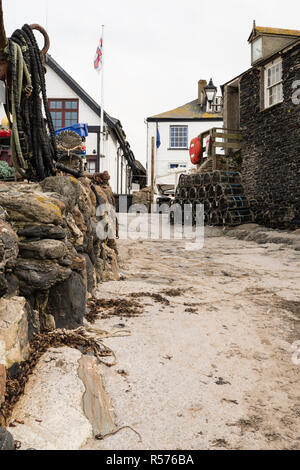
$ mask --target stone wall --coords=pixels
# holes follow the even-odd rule
[[[18,364],[28,358],[30,340],[34,334],[46,329],[62,328],[73,329],[82,325],[86,310],[87,298],[93,295],[97,284],[103,281],[119,279],[116,240],[99,239],[97,225],[101,219],[114,231],[112,220],[114,216],[113,209],[96,214],[97,204],[96,197],[91,188],[91,181],[87,178],[76,179],[68,176],[49,177],[39,184],[0,184],[0,406],[3,399],[6,369],[13,374],[17,372]],[[99,201],[104,204],[113,203],[111,188],[107,181],[101,185],[95,186]]]
[[[292,229],[300,226],[300,130],[299,122],[300,118],[300,105],[293,104],[292,96],[295,91],[292,87],[293,82],[300,79],[300,69],[296,67],[300,62],[300,45],[297,46],[282,54],[283,64],[283,80],[284,102],[266,110],[261,110],[261,93],[264,68],[254,68],[242,76],[240,86],[240,94],[241,126],[244,135],[245,145],[243,152],[243,160],[242,173],[247,195],[256,218],[256,222],[274,228],[285,228]]]

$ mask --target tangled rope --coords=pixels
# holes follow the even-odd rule
[[[12,130],[11,145],[13,163],[17,173],[30,180],[41,180],[56,173],[57,149],[54,128],[46,94],[45,73],[38,45],[32,30],[29,25],[24,25],[22,29],[16,30],[8,41],[5,51],[8,56],[10,67],[10,76],[7,80],[9,92],[7,98],[6,112]]]

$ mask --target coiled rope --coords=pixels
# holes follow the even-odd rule
[[[22,29],[16,30],[8,41],[5,51],[8,56],[11,74],[8,83],[9,92],[7,98],[6,112],[12,130],[11,145],[13,163],[17,173],[30,180],[41,180],[56,173],[55,163],[58,159],[55,133],[47,98],[45,79],[45,72],[42,62],[39,48],[34,35],[29,25],[24,25]]]

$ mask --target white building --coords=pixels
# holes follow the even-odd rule
[[[126,135],[119,120],[111,117],[105,112],[104,116],[105,128],[105,139],[103,155],[100,156],[100,107],[70,75],[48,54],[46,61],[47,70],[46,79],[47,93],[50,110],[52,116],[55,129],[63,128],[79,123],[88,123],[89,135],[86,142],[87,152],[88,169],[90,173],[108,171],[111,177],[110,183],[115,194],[127,194],[131,193],[132,187],[135,182],[142,184],[146,177],[146,171],[140,163],[136,161],[129,144],[126,140]]]
[[[190,161],[189,150],[190,141],[201,133],[214,127],[223,127],[222,105],[221,98],[215,96],[211,106],[208,102],[205,89],[207,86],[207,81],[201,80],[198,83],[198,98],[193,101],[172,110],[147,118],[148,131],[147,134],[147,160],[148,184],[151,185],[152,138],[155,138],[155,159],[154,167],[155,183],[162,188],[176,185],[175,174],[181,168],[183,172],[190,168],[194,167]],[[161,145],[157,149],[157,129],[159,132]]]

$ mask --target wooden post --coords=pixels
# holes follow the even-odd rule
[[[211,143],[211,147],[213,163],[213,170],[214,172],[217,168],[217,158],[216,154],[217,150],[215,146],[214,147],[215,139],[215,129],[212,129],[210,135]]]
[[[155,178],[155,137],[152,137],[151,146],[151,198],[153,204],[154,202],[154,196]]]

